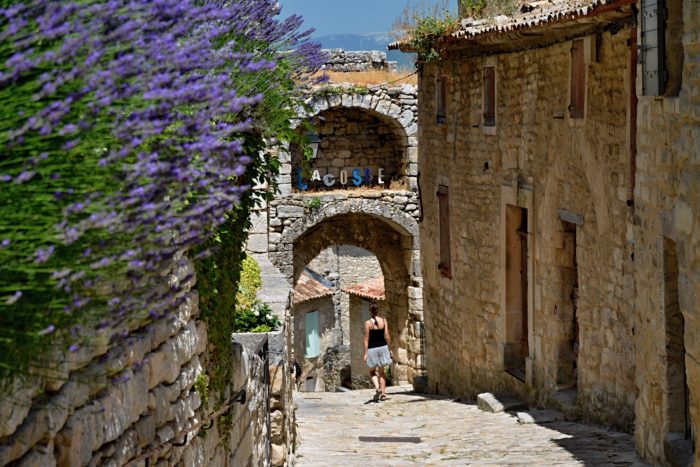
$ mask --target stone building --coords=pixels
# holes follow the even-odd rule
[[[294,354],[303,371],[297,378],[297,385],[300,391],[326,391],[323,381],[323,356],[329,348],[337,344],[338,340],[332,284],[322,283],[323,278],[313,276],[307,273],[302,273],[294,289],[292,305]]]
[[[423,64],[419,77],[419,166],[423,219],[420,225],[428,383],[431,391],[473,398],[482,391],[510,391],[538,405],[561,408],[570,415],[635,432],[639,452],[653,462],[680,465],[691,461],[694,437],[700,423],[700,320],[697,303],[700,292],[698,245],[700,102],[697,91],[700,10],[693,1],[668,1],[668,16],[655,17],[656,7],[627,0],[590,0],[525,4],[517,15],[486,20],[462,20],[461,28],[443,42],[444,58]],[[665,22],[666,59],[652,42]],[[654,63],[667,64],[667,81],[663,71],[653,68]]]

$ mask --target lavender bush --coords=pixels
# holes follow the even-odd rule
[[[238,205],[253,181],[274,171],[274,160],[252,163],[263,140],[290,138],[288,109],[294,101],[294,88],[305,72],[314,71],[322,61],[318,45],[307,42],[307,33],[299,33],[300,17],[278,20],[279,6],[271,0],[247,0],[196,2],[192,0],[97,0],[63,1],[36,0],[25,2],[0,1],[0,139],[3,149],[0,162],[0,379],[48,366],[47,356],[56,350],[73,351],[88,344],[95,329],[110,329],[115,340],[149,320],[164,318],[184,297],[178,287],[163,287],[163,276],[179,253],[205,243]],[[248,219],[237,217],[242,226]]]

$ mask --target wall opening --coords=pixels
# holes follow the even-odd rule
[[[559,350],[557,376],[557,388],[561,390],[576,389],[578,378],[578,365],[579,331],[577,311],[578,289],[578,267],[576,254],[577,250],[577,225],[569,222],[562,221],[563,246],[561,254],[557,256],[559,263],[561,286],[561,294],[559,302],[556,306],[555,313],[562,331]]]
[[[665,322],[666,362],[666,407],[667,435],[665,441],[666,458],[678,456],[678,452],[684,452],[685,456],[692,455],[694,442],[690,415],[689,392],[685,362],[686,355],[685,344],[685,325],[684,318],[679,306],[678,283],[679,274],[677,248],[676,243],[665,237],[663,245],[663,274],[664,294],[663,301]]]
[[[405,132],[398,122],[375,111],[355,108],[333,108],[321,112],[310,120],[319,143],[316,158],[306,159],[299,145],[291,145],[293,187],[298,192],[352,189],[360,187],[407,189],[406,139]],[[308,127],[301,126],[299,132]]]
[[[506,205],[506,339],[504,351],[504,366],[507,371],[521,380],[525,380],[526,359],[529,353],[528,336],[528,273],[527,269],[528,247],[527,242],[528,220],[527,209],[514,206]]]

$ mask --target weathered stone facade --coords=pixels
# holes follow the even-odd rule
[[[643,24],[657,13],[656,4],[630,6],[628,1],[590,1],[580,5],[567,2],[530,6],[536,12],[481,22],[465,21],[449,46],[447,59],[425,65],[420,76],[419,154],[424,217],[421,227],[429,389],[472,398],[481,391],[510,391],[538,404],[563,408],[569,414],[634,432],[638,451],[648,460],[663,465],[699,465],[700,450],[692,451],[700,423],[700,323],[697,303],[700,296],[700,159],[700,102],[696,89],[700,84],[700,11],[692,1],[668,1],[665,12],[667,77],[664,97],[644,96],[644,81],[654,79],[638,56],[649,51]],[[445,119],[439,119],[439,85],[445,82]],[[445,232],[449,232],[447,264],[445,258]],[[489,89],[490,76],[495,76],[494,93]]]
[[[397,62],[387,60],[387,53],[379,51],[348,51],[341,49],[323,49],[328,56],[324,68],[329,71],[346,72],[356,72],[376,70],[397,71]]]
[[[421,228],[429,382],[431,390],[473,398],[481,391],[510,391],[542,404],[555,405],[562,391],[574,390],[576,410],[583,418],[630,430],[634,426],[635,356],[632,344],[634,288],[632,275],[631,212],[627,202],[631,186],[627,119],[630,103],[630,28],[624,28],[615,34],[601,33],[596,49],[595,35],[584,37],[586,106],[584,118],[569,117],[572,42],[565,41],[546,47],[494,56],[453,59],[425,66],[418,80],[422,101],[419,120],[419,153],[424,216]],[[438,187],[448,188],[451,279],[438,270],[441,256]],[[495,68],[496,98],[495,126],[484,123],[482,101],[485,66]],[[446,122],[436,122],[436,88],[439,79],[447,80]]]
[[[635,268],[634,277],[636,286],[634,343],[637,357],[636,381],[638,393],[636,408],[635,436],[640,453],[651,460],[666,463],[671,455],[673,434],[683,439],[687,424],[691,423],[696,441],[694,465],[700,465],[700,453],[697,436],[700,430],[700,288],[700,96],[697,91],[700,83],[700,10],[697,3],[688,0],[668,3],[669,18],[680,18],[681,24],[669,25],[669,32],[682,39],[682,71],[679,92],[666,97],[642,96],[641,65],[637,87],[639,97],[636,171],[634,236],[635,240]],[[689,392],[688,422],[684,415],[684,373],[686,377],[685,385]]]

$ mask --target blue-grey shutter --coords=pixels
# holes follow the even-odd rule
[[[653,96],[663,95],[666,81],[665,58],[665,15],[664,0],[642,0],[641,19],[642,32],[641,37],[642,47],[641,54],[642,64],[643,94]]]

